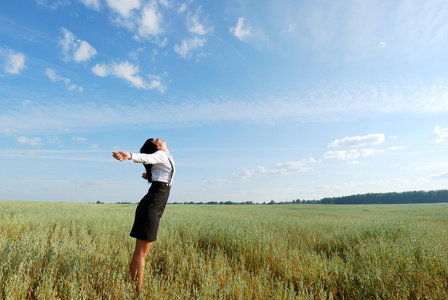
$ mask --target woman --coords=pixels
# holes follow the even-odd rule
[[[148,192],[142,199],[137,207],[135,215],[135,220],[130,235],[136,239],[136,246],[130,266],[130,270],[131,278],[137,282],[136,289],[139,293],[141,289],[146,257],[152,244],[157,238],[157,233],[160,219],[167,203],[174,174],[174,161],[172,156],[166,146],[166,142],[158,138],[156,140],[152,139],[147,140],[140,150],[141,153],[132,153],[124,151],[113,152],[113,157],[120,161],[131,160],[137,163],[143,163],[147,172],[142,174],[143,178],[148,180],[151,184]]]

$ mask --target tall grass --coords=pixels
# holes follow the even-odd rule
[[[161,222],[158,241],[154,243],[147,261],[145,279],[140,299],[395,299],[448,299],[448,204],[426,205],[338,206],[308,205],[235,206],[168,205]],[[104,205],[60,203],[0,202],[0,299],[130,299],[137,296],[127,275],[129,263],[135,242],[128,234],[133,221],[135,205]]]

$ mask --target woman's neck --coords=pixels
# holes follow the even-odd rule
[[[167,147],[164,147],[162,148],[157,149],[160,150],[167,152],[169,155],[169,151]]]

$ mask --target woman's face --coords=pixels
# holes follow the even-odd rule
[[[155,145],[156,145],[159,150],[160,150],[166,147],[166,141],[164,141],[159,138],[156,139],[152,141]]]

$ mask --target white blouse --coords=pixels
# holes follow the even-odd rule
[[[172,155],[162,150],[159,150],[152,154],[136,153],[132,153],[131,152],[132,156],[131,160],[136,163],[151,164],[153,165],[151,169],[152,177],[152,181],[156,181],[168,183],[172,184],[172,180],[175,174],[174,161]]]

